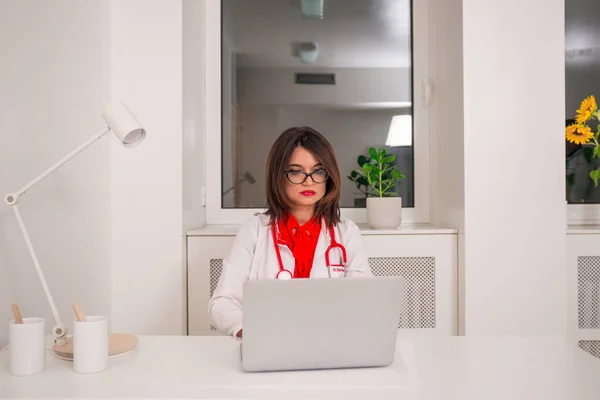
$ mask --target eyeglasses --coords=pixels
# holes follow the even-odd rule
[[[302,171],[298,170],[289,170],[285,172],[285,176],[291,183],[296,184],[301,184],[305,182],[310,176],[313,182],[317,184],[325,182],[329,176],[328,172],[324,169],[319,169],[310,173],[306,173]]]

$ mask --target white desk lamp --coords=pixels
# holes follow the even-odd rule
[[[54,341],[54,352],[62,358],[72,359],[72,344],[67,339],[67,326],[61,319],[41,268],[17,205],[21,196],[34,186],[96,141],[112,130],[124,147],[135,147],[146,137],[146,131],[123,103],[115,103],[107,106],[102,113],[102,117],[108,126],[99,132],[82,145],[68,154],[61,160],[16,192],[7,194],[5,198],[6,203],[12,208],[19,225],[35,267],[39,279],[41,283],[51,309],[55,324],[53,329]],[[134,335],[120,334],[110,334],[109,352],[112,357],[127,353],[134,349],[137,344],[137,339]]]

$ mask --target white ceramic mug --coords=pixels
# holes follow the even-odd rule
[[[45,318],[23,318],[23,324],[18,324],[13,321],[9,322],[9,373],[14,376],[23,376],[35,374],[43,372],[45,368],[46,353],[45,344]]]
[[[108,358],[109,354],[108,343],[108,324],[107,317],[103,316],[87,316],[84,321],[80,322],[76,320],[74,322],[73,347],[73,361],[74,371],[78,373],[94,373],[103,371],[108,368]]]

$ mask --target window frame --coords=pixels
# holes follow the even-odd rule
[[[600,204],[567,204],[567,225],[600,225]]]
[[[263,212],[262,208],[222,208],[222,127],[221,68],[222,54],[221,43],[222,27],[221,0],[204,1],[204,81],[205,85],[204,102],[204,127],[205,137],[204,156],[205,163],[204,170],[205,180],[203,204],[206,212],[205,225],[238,225],[258,212]],[[430,23],[429,0],[414,2],[410,0],[412,11],[411,25],[412,33],[412,92],[414,175],[414,208],[403,207],[403,224],[429,224],[431,220],[430,135],[430,115],[428,107],[431,96],[429,80],[430,72]],[[341,208],[341,216],[362,225],[367,222],[367,208]]]

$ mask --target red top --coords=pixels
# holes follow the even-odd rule
[[[281,240],[290,248],[295,259],[295,263],[294,278],[309,278],[311,272],[315,251],[321,228],[320,220],[313,218],[301,226],[292,214],[289,214],[278,223],[279,232]]]

